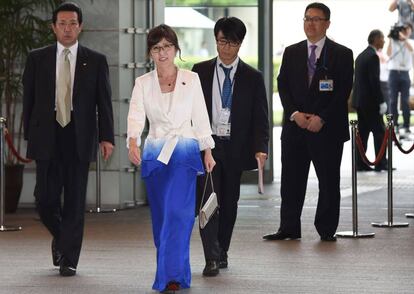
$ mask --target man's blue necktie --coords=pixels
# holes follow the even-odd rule
[[[232,83],[230,77],[230,73],[233,67],[227,68],[222,65],[224,64],[220,64],[220,66],[223,70],[225,75],[225,77],[224,81],[221,96],[222,94],[221,100],[222,98],[222,107],[225,108],[231,108],[231,101]]]
[[[310,47],[311,51],[310,55],[308,59],[308,67],[309,85],[311,82],[316,69],[316,52],[317,45],[311,45]]]

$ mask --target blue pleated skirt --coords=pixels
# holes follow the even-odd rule
[[[190,239],[195,217],[196,179],[198,174],[203,174],[203,167],[200,155],[198,142],[194,139],[180,138],[167,165],[157,160],[159,154],[165,141],[160,139],[147,139],[144,148],[142,159],[142,169],[141,174],[146,184],[147,192],[151,213],[154,241],[157,251],[157,267],[153,290],[164,291],[168,282],[173,281],[180,283],[181,288],[189,288],[191,283],[190,254]]]

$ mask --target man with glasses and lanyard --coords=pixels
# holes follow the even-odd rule
[[[219,272],[219,268],[228,268],[227,255],[237,214],[237,210],[240,193],[240,182],[242,171],[263,168],[268,152],[269,129],[268,114],[268,105],[263,77],[261,73],[243,62],[237,55],[246,33],[246,27],[240,19],[233,17],[225,17],[218,20],[214,29],[217,47],[218,57],[194,65],[193,70],[199,74],[215,141],[215,149],[212,150],[216,165],[212,174],[215,192],[217,193],[220,208],[210,220],[204,229],[200,229],[206,263],[203,273],[204,276],[216,276]],[[198,204],[200,204],[204,186],[205,177],[199,181],[198,198]],[[210,194],[212,188],[208,186],[206,195]]]
[[[304,19],[304,31],[308,39],[287,47],[284,54],[278,79],[278,87],[281,100],[284,110],[284,118],[281,139],[282,168],[281,177],[281,193],[280,226],[278,232],[262,236],[266,240],[276,240],[297,239],[301,238],[301,214],[305,197],[310,163],[313,162],[319,183],[319,196],[314,224],[322,241],[336,241],[335,233],[338,225],[340,206],[340,169],[344,142],[349,140],[348,113],[347,104],[353,81],[353,56],[351,50],[334,42],[326,37],[326,32],[330,24],[330,9],[322,3],[312,3],[306,7]]]

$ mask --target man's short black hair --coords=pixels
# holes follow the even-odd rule
[[[377,38],[380,38],[384,36],[382,32],[383,31],[381,31],[377,29],[371,31],[368,37],[368,44],[371,45],[374,43]]]
[[[315,2],[308,5],[305,10],[305,15],[309,8],[310,9],[318,9],[322,11],[326,19],[326,20],[330,20],[330,10],[325,4],[317,2]]]
[[[216,39],[218,34],[221,31],[225,38],[228,40],[236,42],[242,42],[246,34],[246,27],[243,22],[239,19],[235,17],[223,17],[216,22],[214,29],[214,32]]]
[[[82,24],[82,11],[80,7],[75,3],[71,2],[65,2],[61,4],[53,11],[53,15],[52,18],[53,24],[56,24],[57,19],[57,15],[59,12],[66,11],[72,11],[77,13],[78,19],[79,24]]]

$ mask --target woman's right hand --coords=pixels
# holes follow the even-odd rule
[[[140,149],[137,145],[136,143],[136,139],[132,139],[132,137],[129,142],[129,150],[128,155],[129,159],[133,164],[138,166],[139,165],[141,164],[141,153]]]

